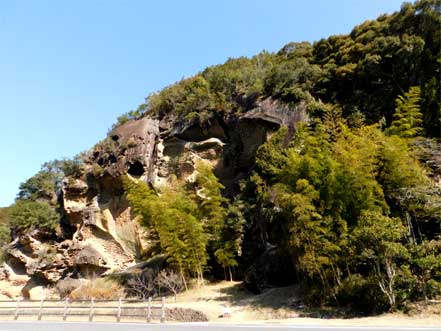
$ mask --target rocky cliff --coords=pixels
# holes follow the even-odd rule
[[[277,101],[266,99],[244,114],[232,114],[220,113],[202,122],[197,119],[187,119],[174,115],[161,117],[147,115],[119,126],[112,130],[104,140],[96,145],[88,154],[84,172],[81,176],[64,178],[59,196],[59,203],[62,217],[58,237],[37,230],[18,237],[7,248],[5,278],[20,280],[24,286],[22,292],[23,296],[30,296],[34,287],[54,284],[67,277],[88,278],[122,271],[136,264],[141,250],[148,250],[149,242],[136,220],[132,217],[129,204],[124,195],[122,176],[127,175],[144,181],[153,187],[168,185],[173,177],[188,181],[194,181],[196,162],[203,161],[213,165],[217,176],[225,186],[224,195],[230,196],[237,192],[239,181],[248,177],[254,165],[255,151],[282,125],[287,126],[293,133],[298,122],[307,120],[304,102],[293,109]],[[247,227],[245,237],[253,243],[245,246],[250,248],[244,254],[252,258],[248,279],[255,280],[253,273],[260,273],[262,269],[278,272],[278,268],[269,268],[262,263],[265,255],[269,255],[274,263],[287,264],[277,260],[277,251],[265,241],[262,226],[254,224]],[[278,276],[269,275],[276,284]],[[260,277],[259,282],[264,284],[266,277]]]

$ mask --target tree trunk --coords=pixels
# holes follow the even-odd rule
[[[187,283],[185,278],[183,272],[182,268],[180,268],[180,274],[184,285],[185,291],[188,291]]]

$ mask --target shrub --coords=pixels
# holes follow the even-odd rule
[[[92,175],[96,178],[100,177],[104,174],[104,170],[101,166],[97,164],[93,164],[91,171]]]
[[[167,271],[168,270],[162,270],[158,275],[156,280],[159,287],[163,288],[170,292],[174,294],[174,299],[176,302],[176,297],[178,293],[182,292],[184,289],[184,284],[182,278],[178,274],[171,270]]]
[[[173,294],[176,302],[176,296],[185,289],[185,285],[181,276],[172,270],[162,270],[158,273],[152,270],[148,270],[135,275],[128,281],[127,285],[129,292],[139,298],[144,299],[163,294]]]
[[[157,276],[153,270],[148,270],[141,273],[134,275],[127,283],[127,287],[130,294],[137,297],[141,299],[147,299],[148,297],[152,297],[157,295],[159,291],[158,292],[157,280]]]
[[[76,159],[66,159],[61,162],[61,169],[63,172],[65,176],[67,176],[77,178],[81,176],[84,172],[84,164],[82,160],[78,158],[74,158]]]
[[[364,277],[358,274],[354,274],[344,279],[337,295],[340,304],[345,305],[350,305],[355,310],[362,313],[367,314],[379,313],[387,309],[388,306],[387,299],[381,291],[375,278],[373,277]]]
[[[106,138],[98,143],[94,146],[93,150],[98,151],[103,151],[104,153],[113,154],[117,152],[118,150],[118,146],[117,142],[116,142],[109,137]]]

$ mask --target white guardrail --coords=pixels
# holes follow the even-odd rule
[[[27,300],[19,299],[15,301],[11,300],[0,300],[0,316],[9,316],[17,320],[21,317],[34,317],[38,320],[42,320],[43,317],[62,317],[62,321],[67,321],[69,317],[87,317],[89,322],[93,322],[96,317],[105,317],[109,318],[114,317],[117,323],[124,319],[130,319],[143,320],[150,324],[153,321],[165,322],[166,318],[165,297],[158,301],[148,297],[148,300],[130,300],[126,299],[112,300],[71,300],[68,298],[65,300]]]

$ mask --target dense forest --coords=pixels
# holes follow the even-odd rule
[[[241,279],[249,264],[243,245],[253,224],[265,224],[268,244],[277,246],[291,261],[294,271],[292,281],[305,287],[305,302],[311,305],[351,306],[355,310],[371,313],[403,308],[409,302],[441,296],[441,66],[441,2],[437,0],[421,0],[414,3],[404,3],[399,11],[356,26],[350,34],[334,36],[314,42],[291,42],[276,53],[262,52],[251,58],[230,59],[223,64],[207,68],[194,76],[180,81],[148,96],[139,108],[121,116],[114,127],[148,116],[156,119],[171,118],[207,127],[215,118],[239,116],[253,110],[261,100],[276,100],[293,111],[301,107],[307,112],[307,119],[294,127],[282,126],[257,150],[254,167],[233,189],[226,189],[212,168],[202,163],[197,165],[197,177],[193,183],[185,183],[176,178],[170,186],[160,188],[124,177],[123,186],[134,215],[146,230],[152,245],[144,257],[166,254],[169,265],[185,280],[223,277]],[[60,214],[57,193],[64,178],[77,178],[85,172],[88,152],[70,160],[54,161],[44,165],[39,173],[22,184],[15,203],[8,208],[0,209],[0,245],[21,233],[37,228],[59,235]]]
[[[384,15],[355,27],[349,35],[332,36],[314,43],[302,42],[289,43],[276,53],[263,52],[251,58],[230,59],[224,64],[208,68],[193,77],[183,80],[149,96],[138,109],[120,117],[120,123],[148,112],[163,116],[168,113],[175,113],[189,117],[198,117],[202,123],[217,112],[244,112],[253,108],[257,99],[272,97],[291,104],[306,101],[312,116],[321,117],[327,106],[332,105],[340,107],[345,118],[356,120],[361,117],[369,124],[380,122],[388,126],[392,123],[396,97],[402,95],[413,86],[420,87],[424,134],[433,137],[441,137],[440,117],[440,56],[441,48],[440,15],[440,2],[434,1],[419,1],[414,4],[404,3],[400,11],[390,15]]]

